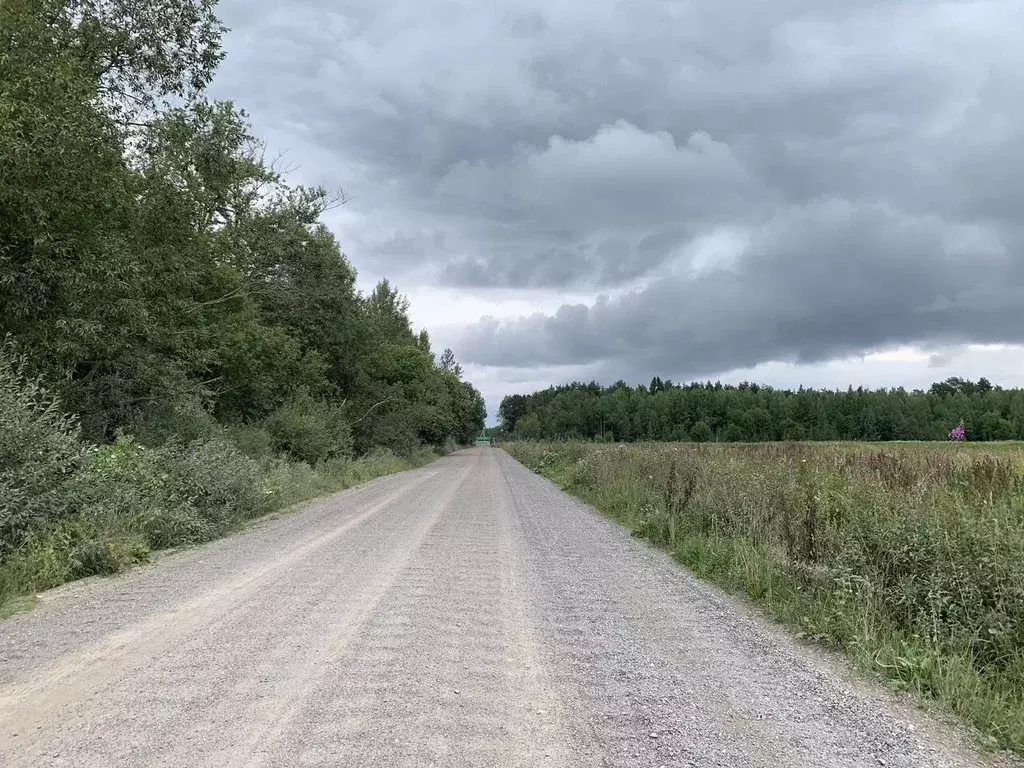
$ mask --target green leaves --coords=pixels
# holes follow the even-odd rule
[[[80,414],[85,437],[107,443],[126,430],[154,445],[182,432],[193,438],[210,435],[213,415],[222,421],[260,423],[269,418],[311,430],[343,422],[355,425],[354,449],[362,453],[384,443],[396,451],[469,440],[483,425],[482,397],[461,380],[461,369],[449,350],[437,365],[426,332],[412,329],[406,298],[385,279],[365,298],[356,291],[356,273],[320,217],[343,199],[318,188],[291,187],[264,159],[265,149],[233,102],[208,100],[204,91],[220,60],[222,28],[208,0],[9,0],[0,7],[0,201],[0,332],[11,333],[29,354],[33,373],[46,377],[67,407]],[[341,437],[342,449],[294,449],[308,437],[284,439],[280,447],[308,461],[351,448]],[[302,392],[314,403],[299,414],[295,405]]]
[[[739,442],[863,440],[872,441],[946,440],[951,426],[964,421],[969,440],[1009,440],[1024,437],[1024,389],[1002,389],[981,378],[978,383],[956,379],[934,385],[930,391],[880,390],[777,390],[744,382],[736,386],[696,382],[682,386],[654,377],[650,386],[630,387],[621,382],[609,387],[577,382],[550,388],[527,395],[508,395],[498,409],[503,431],[513,435],[520,420],[533,412],[541,424],[540,438],[616,439],[623,441],[660,440]]]
[[[31,527],[58,520],[69,511],[67,500],[60,489],[81,464],[87,453],[80,440],[77,420],[63,412],[60,405],[38,381],[27,375],[25,357],[17,352],[11,344],[5,343],[0,348],[0,556],[21,542]]]
[[[265,426],[272,438],[276,449],[311,465],[339,458],[350,458],[352,450],[351,426],[342,409],[336,405],[315,399],[305,391],[300,391],[267,419]]]
[[[222,55],[213,0],[0,0],[0,333],[18,344],[0,346],[0,599],[90,574],[112,573],[148,556],[149,549],[207,540],[267,508],[416,463],[429,453],[418,448],[470,442],[484,425],[483,397],[465,381],[450,349],[436,364],[427,332],[412,329],[407,299],[385,280],[365,298],[356,289],[356,272],[320,216],[345,199],[318,188],[292,187],[264,159],[265,149],[231,101],[210,101],[204,92]]]
[[[187,103],[198,97],[209,84],[222,58],[221,39],[225,28],[213,13],[216,0],[40,0],[32,4],[47,22],[46,27],[55,44],[78,62],[96,81],[110,111],[126,120],[151,113],[171,96]]]

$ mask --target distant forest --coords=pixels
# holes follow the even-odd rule
[[[622,380],[606,388],[596,383],[576,383],[553,387],[528,395],[508,395],[500,402],[498,434],[526,439],[593,439],[625,442],[646,440],[663,441],[725,442],[857,440],[861,441],[946,440],[954,427],[963,424],[967,440],[980,441],[1024,439],[1024,389],[1003,389],[982,378],[975,382],[954,377],[923,390],[850,388],[845,391],[804,389],[784,390],[746,382],[736,385],[706,382],[678,384],[655,377],[648,386],[631,387]]]

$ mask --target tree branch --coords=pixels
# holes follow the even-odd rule
[[[193,308],[194,311],[205,307],[223,303],[242,296],[246,295],[246,291],[244,287],[241,287],[221,297],[204,302],[197,303]]]
[[[379,406],[384,404],[388,402],[394,398],[389,397],[377,403],[372,406],[358,419],[352,422],[352,426],[354,426],[362,421],[367,418],[372,411]]]

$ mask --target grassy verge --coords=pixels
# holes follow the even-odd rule
[[[149,560],[153,551],[205,542],[237,530],[258,517],[381,477],[424,465],[438,458],[440,451],[423,449],[401,457],[384,450],[354,460],[337,459],[314,466],[270,454],[255,458],[245,455],[227,440],[218,439],[148,448],[124,439],[94,451],[60,491],[70,510],[56,522],[33,527],[18,546],[0,553],[0,620],[34,606],[34,594],[89,575],[111,575]]]
[[[880,447],[854,444],[739,445],[639,444],[627,446],[513,443],[502,446],[514,457],[650,541],[661,546],[700,577],[753,599],[770,615],[805,637],[844,651],[861,667],[887,679],[893,686],[956,715],[974,727],[987,747],[1024,754],[1024,453],[1019,445],[1000,445],[997,449],[921,444]]]
[[[298,395],[262,421],[222,425],[196,403],[181,403],[140,424],[140,438],[123,435],[111,444],[96,444],[82,438],[76,417],[67,413],[43,385],[26,374],[26,360],[0,345],[0,618],[31,606],[33,594],[87,576],[115,574],[150,558],[152,552],[209,541],[244,526],[248,521],[318,496],[427,463],[451,448],[413,450],[400,456],[381,448],[353,460],[351,427],[340,407]]]
[[[33,596],[26,596],[11,599],[0,604],[0,621],[18,613],[26,612],[32,610],[35,606],[38,600]]]

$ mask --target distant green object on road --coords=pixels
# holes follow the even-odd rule
[[[493,446],[493,437],[491,437],[486,435],[482,435],[477,437],[475,442],[478,444],[486,443]]]

